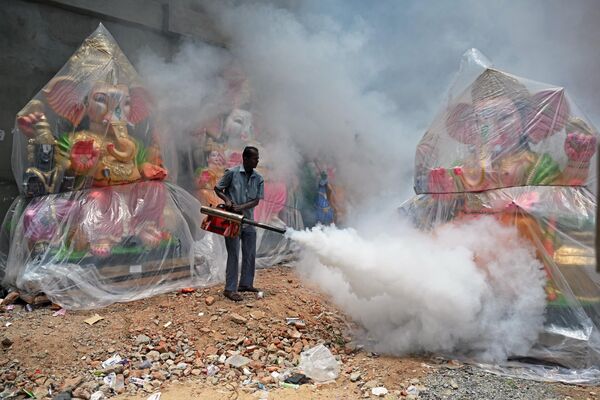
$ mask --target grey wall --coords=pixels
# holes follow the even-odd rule
[[[16,114],[51,78],[58,71],[86,37],[102,22],[115,38],[124,52],[136,67],[138,50],[145,47],[166,58],[172,57],[184,36],[218,45],[224,45],[224,41],[216,31],[208,17],[188,0],[64,0],[48,1],[0,0],[0,129],[6,133],[0,143],[0,222],[17,192],[11,168],[12,131]]]

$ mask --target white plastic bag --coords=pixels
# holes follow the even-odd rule
[[[304,374],[316,382],[324,382],[337,379],[340,370],[339,363],[332,354],[327,347],[321,344],[301,353],[300,358],[300,362],[298,368],[303,371]]]

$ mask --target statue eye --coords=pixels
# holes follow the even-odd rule
[[[106,94],[102,93],[96,93],[93,98],[97,102],[106,104],[107,100]]]

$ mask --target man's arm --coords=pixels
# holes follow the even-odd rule
[[[233,201],[225,194],[225,189],[229,187],[232,181],[232,171],[228,169],[220,180],[214,188],[216,194],[220,198],[225,202],[225,208],[229,210],[232,209]]]
[[[257,206],[259,202],[258,198],[239,205],[233,204],[232,209],[233,211],[238,212],[243,212],[244,210],[253,208]]]

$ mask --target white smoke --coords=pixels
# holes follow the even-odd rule
[[[425,351],[460,354],[486,361],[501,361],[512,355],[525,355],[535,341],[542,328],[545,297],[543,288],[545,276],[532,248],[522,241],[514,228],[502,226],[489,217],[462,224],[450,224],[438,229],[434,235],[417,231],[398,220],[387,219],[387,224],[378,225],[379,233],[374,234],[375,227],[366,235],[352,229],[338,229],[334,227],[316,227],[311,230],[291,232],[289,236],[303,245],[306,251],[299,267],[309,280],[318,283],[351,317],[365,328],[376,350],[390,354],[405,354]]]
[[[596,95],[600,84],[594,75],[600,64],[596,49],[599,26],[597,8],[593,3],[578,2],[565,7],[562,2],[538,0],[508,4],[503,1],[376,1],[273,1],[198,1],[229,40],[227,51],[189,42],[169,61],[145,54],[140,59],[140,73],[150,80],[165,112],[166,124],[183,149],[196,145],[183,135],[212,113],[225,91],[218,71],[232,59],[237,60],[252,85],[254,114],[260,116],[269,136],[258,137],[265,147],[262,157],[291,180],[303,158],[330,159],[336,164],[340,186],[347,190],[356,210],[366,210],[365,204],[381,203],[398,205],[411,195],[415,146],[442,105],[464,50],[476,46],[501,69],[523,77],[565,86],[573,99],[596,121],[600,104]],[[349,215],[356,230],[325,228],[291,234],[308,249],[300,269],[330,294],[354,319],[362,323],[381,350],[397,354],[422,350],[473,353],[485,359],[500,360],[511,354],[525,354],[541,328],[544,303],[543,275],[532,251],[519,241],[515,231],[486,220],[442,228],[433,236],[410,229],[385,214]]]

